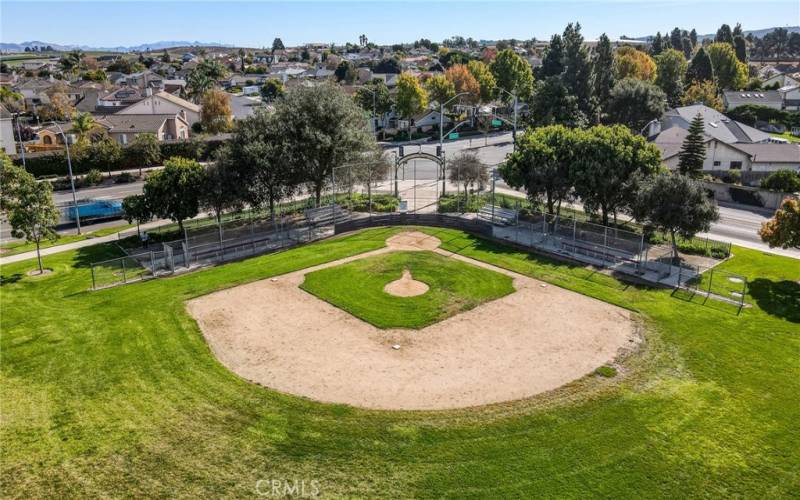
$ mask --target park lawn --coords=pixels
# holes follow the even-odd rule
[[[301,288],[330,303],[379,328],[408,328],[419,329],[461,312],[471,309],[485,302],[499,298],[513,292],[512,279],[508,276],[439,255],[432,252],[394,252],[358,260],[307,274]],[[397,297],[384,292],[384,287],[390,282],[400,279],[404,269],[408,269],[414,279],[429,285],[429,290],[424,294],[412,297]]]
[[[53,242],[48,240],[41,243],[40,249],[42,249],[104,236],[117,233],[135,227],[135,224],[123,224],[118,226],[108,227],[89,232],[85,232],[79,235],[63,235]],[[0,256],[9,256],[31,251],[35,251],[36,247],[34,243],[30,243],[25,241],[16,241],[0,246]]]
[[[800,324],[796,312],[800,303],[800,261],[736,248],[727,270],[764,281],[747,292],[752,307],[741,310],[697,297],[627,285],[601,273],[504,247],[458,231],[425,229],[442,239],[446,248],[637,311],[646,326],[646,350],[623,363],[624,378],[587,377],[541,397],[482,408],[443,412],[380,412],[314,402],[251,384],[230,373],[214,358],[193,320],[185,313],[184,300],[217,290],[379,248],[398,228],[371,230],[185,275],[92,292],[88,263],[118,254],[113,245],[101,245],[45,257],[45,264],[56,272],[41,278],[26,277],[32,261],[3,266],[0,386],[3,404],[0,425],[2,496],[6,498],[108,496],[253,496],[258,479],[316,480],[324,496],[397,497],[636,497],[640,498],[727,497],[789,498],[800,491],[800,432]]]
[[[785,132],[781,134],[773,133],[768,134],[771,135],[769,136],[785,139],[793,143],[800,143],[800,137],[793,135],[789,132]]]

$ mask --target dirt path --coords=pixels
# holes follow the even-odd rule
[[[386,248],[281,276],[206,295],[188,302],[187,307],[198,322],[214,353],[227,367],[244,378],[275,389],[321,401],[380,409],[448,409],[473,406],[525,398],[553,389],[581,377],[613,359],[636,341],[635,326],[627,310],[502,269],[455,254],[454,258],[512,276],[516,292],[420,330],[380,330],[298,288],[308,272],[395,250],[434,250],[440,253],[438,239],[421,233],[403,233],[388,239]]]

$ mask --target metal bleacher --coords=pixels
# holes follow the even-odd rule
[[[483,206],[478,213],[478,217],[494,224],[494,225],[507,226],[517,224],[518,218],[518,210],[504,208],[494,205],[488,204]]]
[[[331,225],[339,222],[343,222],[351,218],[350,212],[338,205],[332,206],[328,205],[322,207],[307,209],[303,212],[306,218],[309,223],[314,226],[318,226]]]

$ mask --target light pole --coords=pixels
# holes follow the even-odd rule
[[[445,157],[443,147],[444,125],[443,121],[444,111],[444,107],[451,102],[460,97],[464,95],[469,95],[469,92],[462,92],[457,94],[450,99],[443,103],[440,103],[440,133],[439,150],[442,155],[442,196],[445,192],[446,175],[445,170]]]
[[[377,117],[376,104],[376,97],[377,89],[373,90],[369,89],[365,84],[361,88],[371,93],[373,98],[373,124],[374,132],[377,138],[377,130],[376,121]]]
[[[53,121],[51,123],[57,127],[64,141],[68,166],[68,171],[70,180],[73,202],[75,212],[77,228],[77,233],[81,235],[80,217],[75,188],[73,172],[72,170],[70,153],[69,149],[68,140],[61,126],[57,122]]]
[[[25,149],[24,143],[21,134],[19,122],[20,113],[15,113],[17,134],[19,140],[20,146],[20,152],[23,165],[23,169],[27,170],[26,166]]]
[[[513,130],[512,134],[513,150],[517,149],[516,148],[517,122],[517,115],[518,99],[516,94],[499,87],[497,87],[500,91],[504,92],[509,95],[513,98],[513,113],[514,117],[513,122]]]

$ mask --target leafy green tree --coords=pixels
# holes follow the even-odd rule
[[[505,182],[515,189],[525,189],[530,202],[543,202],[549,214],[560,214],[561,203],[569,199],[573,184],[570,170],[577,147],[579,133],[561,125],[553,125],[530,130],[519,138],[515,151],[509,155],[500,168],[500,173]]]
[[[717,30],[716,35],[714,41],[718,43],[725,43],[731,45],[733,44],[733,36],[731,28],[728,24],[722,24],[720,28]]]
[[[629,46],[624,46],[617,49],[614,59],[614,67],[615,77],[619,80],[627,78],[633,78],[648,82],[652,82],[656,76],[656,65],[654,60],[646,53]]]
[[[692,121],[688,130],[688,133],[683,142],[679,155],[678,171],[683,175],[694,178],[700,178],[702,175],[703,165],[706,155],[706,148],[704,138],[704,124],[702,116],[699,112]]]
[[[657,32],[651,43],[650,52],[651,56],[655,57],[659,55],[664,49],[664,45],[661,33]]]
[[[450,175],[449,180],[458,186],[463,186],[465,197],[465,204],[469,204],[469,191],[471,187],[477,186],[480,191],[488,183],[489,179],[488,171],[486,165],[482,162],[474,151],[461,151],[454,159],[449,162]]]
[[[454,84],[443,75],[439,74],[428,79],[425,83],[425,87],[427,91],[430,101],[439,104],[443,104],[453,98],[456,94],[456,89]],[[448,105],[451,106],[452,102]]]
[[[653,84],[633,78],[626,78],[617,82],[611,92],[607,115],[610,122],[624,124],[637,133],[650,121],[660,117],[664,112],[666,105],[666,96],[660,88]]]
[[[723,90],[729,89],[736,90],[743,88],[746,84],[748,75],[747,65],[739,61],[736,56],[733,46],[727,43],[713,43],[706,48],[717,84]]]
[[[644,180],[640,187],[633,208],[633,215],[636,220],[648,226],[670,234],[674,259],[679,259],[676,235],[691,239],[698,233],[710,230],[710,225],[720,217],[715,203],[708,198],[702,184],[698,181],[682,175],[676,175],[662,172],[649,179]]]
[[[607,35],[604,32],[599,39],[593,55],[591,77],[592,96],[595,106],[594,116],[597,123],[602,121],[608,107],[613,87],[615,83],[615,78],[613,68],[614,57],[610,41]]]
[[[408,120],[418,113],[428,107],[428,96],[426,92],[419,83],[416,77],[408,73],[402,73],[398,78],[396,89],[396,110],[400,116]],[[409,131],[409,139],[410,137],[410,129]]]
[[[768,243],[770,247],[793,248],[800,248],[800,200],[793,198],[787,197],[783,202],[781,206],[776,212],[773,218],[764,223],[759,232],[762,241]]]
[[[691,43],[693,48],[697,45],[698,41],[698,35],[696,29],[693,28],[689,34],[690,40]]]
[[[350,61],[344,60],[340,62],[335,71],[335,76],[337,81],[346,83],[347,84],[352,84],[357,77],[357,71],[354,65]]]
[[[746,42],[743,36],[737,35],[734,39],[734,43],[733,43],[736,56],[739,61],[743,63],[747,62]]]
[[[272,51],[273,53],[279,50],[285,50],[285,47],[281,39],[281,38],[276,37],[273,41],[272,46]]]
[[[487,65],[480,61],[474,60],[470,60],[467,65],[467,68],[477,81],[480,88],[480,101],[486,103],[491,101],[495,97],[497,85],[495,78]]]
[[[161,218],[168,218],[178,223],[180,231],[184,231],[183,221],[194,217],[198,214],[200,205],[200,195],[202,191],[204,175],[204,168],[196,161],[178,157],[173,157],[164,162],[164,168],[150,173],[145,181],[143,192],[147,206],[151,209],[153,214]]]
[[[261,94],[264,99],[268,102],[273,102],[278,98],[283,96],[285,92],[285,88],[282,82],[275,78],[267,79],[261,89]]]
[[[529,100],[533,90],[533,76],[531,68],[528,62],[524,60],[511,49],[506,49],[498,53],[490,68],[495,78],[498,87],[517,95],[519,100],[526,102]],[[501,99],[505,102],[510,102],[511,98],[508,94],[502,93]]]
[[[122,206],[124,216],[128,223],[132,223],[135,221],[137,225],[137,235],[141,238],[141,232],[140,225],[151,220],[153,216],[152,212],[147,204],[147,200],[144,195],[131,195],[123,199]]]
[[[687,81],[692,82],[711,81],[713,78],[713,70],[711,60],[703,47],[701,47],[693,57],[687,71]]]
[[[682,52],[674,49],[668,49],[656,57],[657,67],[657,74],[655,83],[663,90],[666,95],[669,107],[677,107],[683,94],[684,84],[688,65]]]
[[[402,67],[399,58],[395,57],[390,57],[388,58],[383,58],[375,65],[374,70],[375,73],[379,73],[398,74],[402,72]]]
[[[761,181],[761,188],[789,193],[800,193],[800,173],[791,170],[785,169],[773,172]]]
[[[356,101],[363,109],[371,114],[374,110],[377,115],[381,116],[390,112],[393,104],[390,92],[384,80],[380,78],[375,78],[367,83],[357,91],[355,97]]]
[[[660,152],[655,145],[647,143],[643,137],[630,131],[627,127],[616,125],[609,127],[599,125],[580,133],[579,142],[576,148],[571,174],[575,183],[575,192],[582,202],[585,210],[589,213],[600,211],[603,225],[609,225],[609,216],[613,215],[615,220],[618,212],[622,209],[630,208],[636,199],[637,184],[642,179],[651,176],[659,169],[661,162]]]
[[[23,189],[25,182],[35,182],[35,178],[23,168],[15,165],[9,157],[4,151],[0,150],[0,212],[7,213],[15,206],[19,199],[19,192]]]
[[[581,127],[586,126],[588,120],[579,108],[576,96],[570,94],[568,90],[559,77],[549,77],[537,83],[536,90],[529,107],[528,121],[534,126],[543,126],[560,124],[572,127]]]
[[[9,174],[15,178],[15,184],[13,188],[13,201],[6,203],[7,217],[12,236],[24,239],[35,244],[36,248],[38,268],[40,274],[44,272],[40,250],[41,243],[45,240],[54,241],[58,238],[58,234],[53,228],[58,224],[61,215],[53,200],[52,193],[52,185],[48,182],[37,182],[30,174],[24,173]],[[8,179],[8,175],[4,175],[4,180]]]
[[[287,162],[301,177],[302,181],[308,184],[314,194],[316,202],[320,202],[323,188],[330,180],[335,167],[359,161],[363,153],[371,151],[376,147],[375,139],[367,127],[367,115],[341,87],[330,81],[310,88],[299,87],[289,90],[284,98],[276,102],[274,116],[278,136],[282,138],[283,161]]]
[[[151,133],[145,133],[141,134],[137,134],[131,143],[124,151],[124,160],[126,165],[130,168],[139,168],[140,177],[142,173],[142,168],[157,166],[161,161],[161,151],[160,144],[157,137]]]
[[[243,199],[241,195],[241,177],[227,156],[231,150],[225,145],[216,151],[215,161],[206,168],[201,183],[199,202],[201,208],[212,211],[217,221],[218,231],[218,239],[221,247],[223,243],[222,214],[228,209],[241,209],[243,205]]]
[[[230,131],[232,124],[232,112],[230,95],[222,90],[212,89],[205,93],[201,100],[201,122],[204,131],[213,134]]]
[[[707,80],[706,81],[696,82],[689,86],[686,90],[682,99],[683,105],[699,104],[703,104],[716,110],[722,112],[723,110],[723,103],[721,98],[713,81]]]
[[[98,141],[92,143],[88,151],[88,158],[93,167],[99,170],[107,171],[110,177],[112,169],[120,165],[123,155],[122,147],[118,142],[106,137]]]
[[[670,33],[670,44],[672,49],[680,50],[682,46],[682,42],[681,31],[677,26]]]

